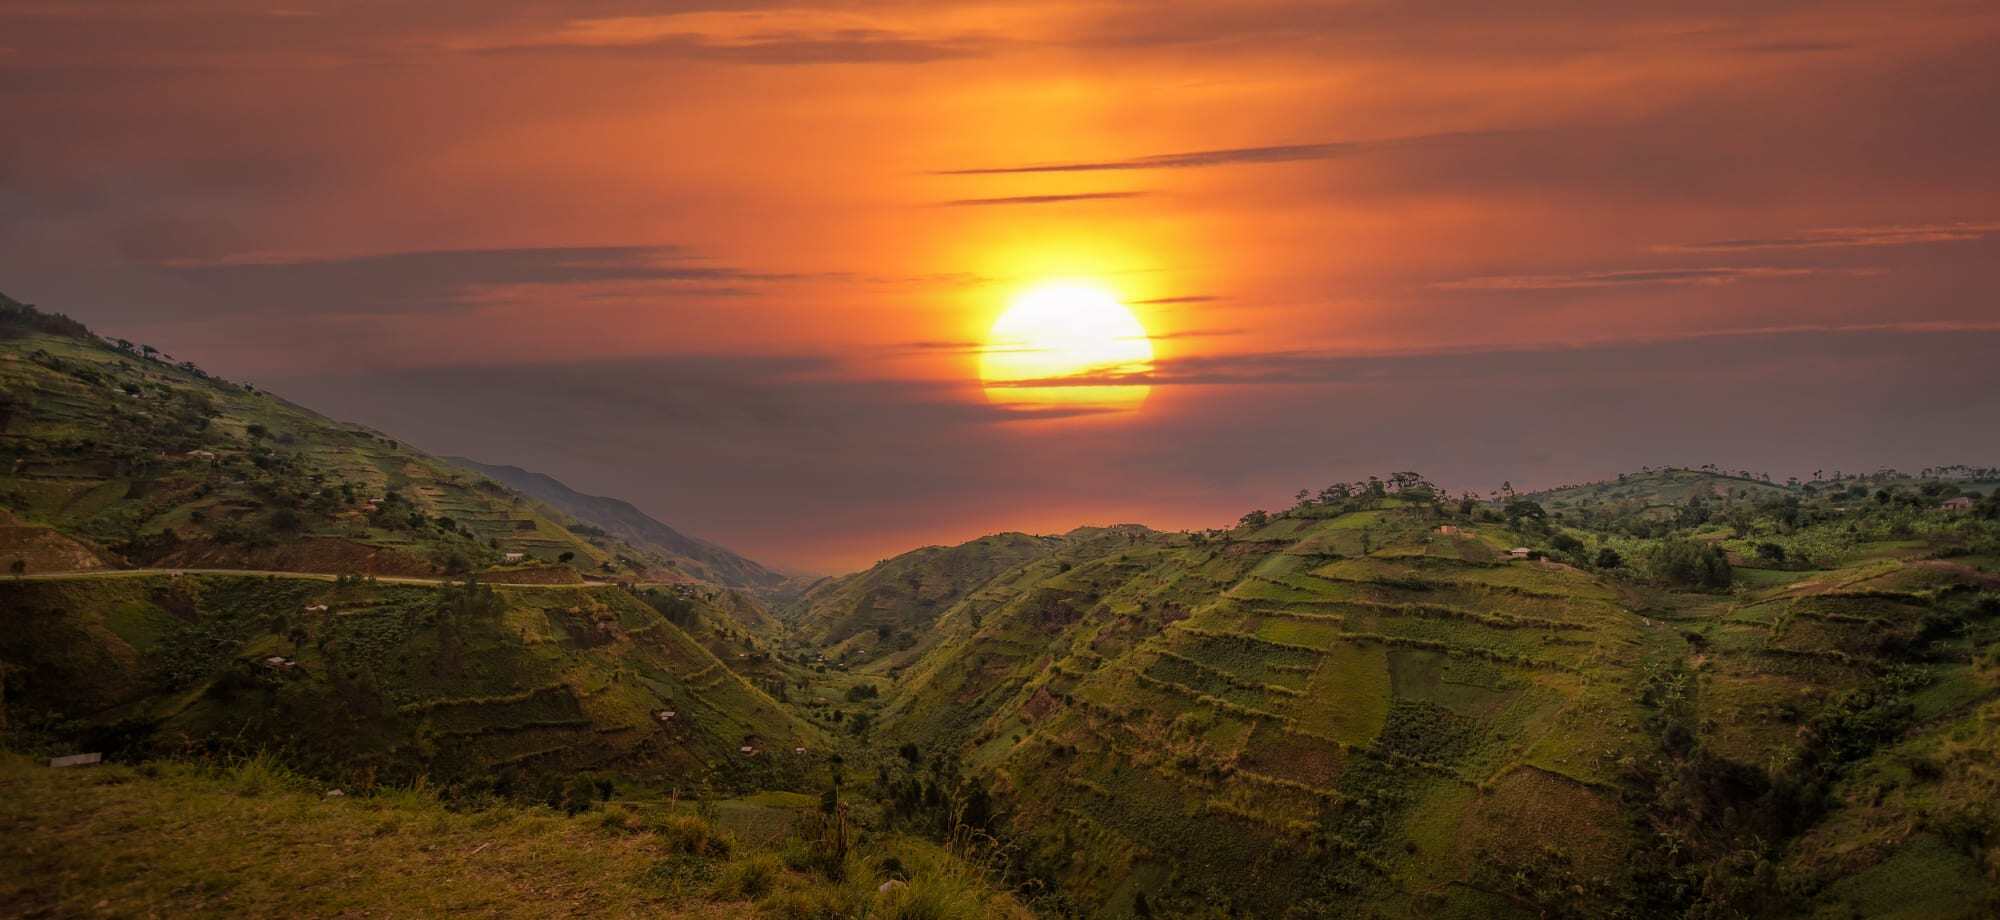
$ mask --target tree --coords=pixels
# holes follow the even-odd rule
[[[10,573],[17,579],[24,577],[27,571],[27,564],[25,559],[17,558],[10,563],[9,568]]]
[[[1546,521],[1546,511],[1538,502],[1516,497],[1509,499],[1504,507],[1504,513],[1510,527],[1518,528],[1523,519],[1532,519],[1538,523]]]
[[[1596,567],[1603,569],[1616,569],[1624,563],[1620,554],[1613,548],[1607,546],[1600,549],[1595,560]]]
[[[1239,527],[1261,526],[1269,522],[1269,513],[1262,509],[1256,509],[1242,516],[1239,521]]]
[[[575,557],[574,551],[564,551],[558,555],[558,563],[570,563]]]
[[[1782,545],[1771,542],[1762,542],[1757,545],[1756,552],[1759,559],[1768,562],[1782,564],[1786,559],[1786,551]]]
[[[1718,590],[1728,588],[1733,581],[1733,570],[1724,552],[1717,546],[1686,539],[1668,539],[1653,547],[1648,556],[1648,565],[1655,577],[1668,582],[1691,588]]]

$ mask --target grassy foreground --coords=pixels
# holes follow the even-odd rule
[[[843,881],[787,864],[809,862],[793,841],[780,850],[745,847],[707,819],[615,804],[574,817],[539,808],[498,807],[465,813],[450,811],[422,791],[329,797],[315,785],[261,758],[216,770],[177,763],[53,770],[15,755],[0,753],[0,916],[513,916],[790,917],[972,918],[1026,916],[1016,903],[987,889],[974,872],[933,846],[904,838],[882,839],[849,854]],[[884,875],[908,880],[886,892],[877,890]]]

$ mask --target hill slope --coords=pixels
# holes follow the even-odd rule
[[[1489,508],[1464,517],[1423,501],[1365,500],[1305,508],[1216,537],[1167,534],[1069,565],[1031,563],[1009,587],[945,614],[933,628],[942,635],[892,686],[878,721],[885,740],[950,754],[991,791],[1028,863],[1094,916],[1193,915],[1312,916],[1366,909],[1391,916],[1676,916],[1698,909],[1777,917],[1856,909],[1864,915],[1982,916],[2000,902],[1993,821],[1988,753],[2000,740],[2000,562],[1993,524],[1937,511],[1921,497],[1861,512],[1809,501],[1791,524],[1753,515],[1747,536],[1815,544],[1815,528],[1858,536],[1822,570],[1754,572],[1732,593],[1693,592],[1615,561],[1607,569],[1508,558],[1504,549],[1601,537],[1525,518],[1512,528]],[[1600,538],[1635,549],[1617,532]]]
[[[1025,565],[1062,556],[1089,556],[1151,535],[1147,528],[1128,525],[1106,528],[1081,528],[1059,537],[1009,533],[996,534],[954,546],[927,546],[883,561],[864,571],[818,582],[784,610],[784,618],[793,626],[793,639],[822,650],[828,659],[856,665],[870,662],[880,667],[900,666],[939,640],[933,628],[940,618],[975,595],[986,593],[989,583],[1018,574]]]
[[[192,575],[0,582],[0,669],[5,675],[4,718],[12,746],[58,753],[83,749],[127,757],[202,750],[279,750],[298,768],[337,780],[430,781],[542,795],[579,771],[599,770],[681,784],[709,781],[742,789],[800,784],[825,762],[826,740],[697,641],[727,615],[681,597],[635,595],[613,587],[431,587],[246,576]]]
[[[585,532],[563,512],[418,451],[371,429],[338,422],[131,343],[101,340],[79,325],[0,298],[0,512],[0,558],[34,572],[79,570],[128,565],[433,576],[508,569],[506,580],[535,583],[577,581],[580,573],[644,580],[672,577],[658,552]]]
[[[773,588],[785,582],[788,578],[719,545],[686,535],[648,515],[623,500],[579,493],[552,477],[513,466],[487,464],[455,456],[449,461],[484,475],[563,512],[581,522],[600,529],[636,547],[652,550],[673,567],[697,579],[720,585],[743,588]]]

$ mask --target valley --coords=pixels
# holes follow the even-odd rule
[[[9,301],[0,305],[0,562],[0,724],[3,914],[272,912],[306,897],[317,912],[820,917],[1984,917],[2000,902],[2000,472],[1960,466],[1774,481],[1744,470],[1666,467],[1544,492],[1452,495],[1414,473],[1334,484],[1221,529],[1169,532],[1125,524],[919,548],[848,576],[792,578],[611,500],[514,468],[446,460]],[[228,830],[298,855],[327,837],[380,860],[299,878],[288,896],[283,864],[206,861],[181,852]],[[93,856],[84,840],[118,842],[161,868],[133,877]],[[56,770],[40,764],[70,754],[103,754],[105,766]]]

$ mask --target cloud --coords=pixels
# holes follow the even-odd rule
[[[1726,285],[1748,280],[1769,280],[1805,277],[1825,273],[1823,269],[1764,267],[1708,267],[1634,270],[1561,274],[1484,276],[1434,283],[1431,287],[1446,290],[1489,291],[1530,291],[1670,285]]]
[[[983,206],[1034,205],[1087,201],[1125,199],[1140,197],[1148,193],[1136,191],[1107,192],[1035,195],[989,198],[960,199],[944,202],[945,207]]]
[[[946,353],[975,354],[1032,352],[1039,349],[1025,346],[994,346],[986,342],[973,340],[918,340],[882,345],[882,350],[893,353]],[[1146,338],[1152,341],[1167,341],[1189,339],[1230,337],[1247,334],[1248,330],[1239,328],[1217,328],[1213,329],[1195,329],[1147,334]]]
[[[744,9],[576,19],[555,30],[522,37],[476,42],[464,49],[482,54],[515,54],[528,53],[692,59],[766,65],[802,65],[840,63],[920,63],[982,57],[991,53],[1000,41],[988,35],[924,27],[922,22],[886,20],[854,12],[814,9]]]
[[[1219,328],[1217,329],[1197,329],[1160,333],[1149,333],[1148,338],[1155,341],[1165,341],[1185,339],[1212,338],[1241,336],[1247,334],[1248,330],[1240,328]]]
[[[1727,253],[1769,250],[1795,250],[1895,246],[1979,240],[2000,232],[2000,222],[1957,222],[1932,224],[1818,229],[1808,230],[1793,236],[1733,239],[1656,246],[1654,251],[1684,253]]]
[[[413,251],[329,259],[184,262],[159,263],[154,269],[217,296],[208,310],[241,310],[283,307],[296,312],[392,313],[472,307],[499,293],[528,286],[585,286],[609,283],[668,285],[682,292],[727,296],[744,294],[746,286],[799,280],[805,276],[757,272],[706,263],[683,248],[671,246],[627,246],[623,247],[562,247]]]
[[[1494,362],[1519,363],[1520,356],[1533,356],[1546,363],[1538,373],[1561,373],[1563,363],[1607,363],[1584,355],[1614,355],[1628,351],[1691,348],[1708,351],[1773,349],[1796,353],[1833,352],[1836,341],[1895,336],[1963,339],[1971,335],[2000,342],[2000,322],[1919,321],[1915,322],[1854,324],[1809,324],[1757,327],[1666,335],[1379,353],[1296,350],[1210,355],[1193,355],[1155,360],[1148,369],[1092,371],[1063,376],[988,383],[988,386],[1024,388],[1136,386],[1343,384],[1420,375],[1426,367],[1468,368]]]
[[[984,175],[1199,168],[1336,159],[1369,153],[1423,146],[1443,146],[1493,136],[1499,132],[1454,132],[1374,140],[1246,147],[1152,155],[1120,160],[1084,161],[990,167],[961,168],[938,171],[935,175]]]
[[[1222,300],[1222,297],[1214,295],[1180,295],[1131,301],[1136,305],[1172,305],[1216,302]]]

